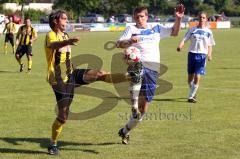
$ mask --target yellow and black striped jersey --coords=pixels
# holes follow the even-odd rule
[[[17,33],[16,38],[17,39],[19,39],[19,45],[31,45],[31,41],[30,41],[32,38],[37,36],[37,33],[35,29],[31,26],[27,27],[28,26],[24,25],[20,27]]]
[[[12,22],[9,22],[5,24],[4,32],[5,31],[5,29],[7,34],[12,33],[12,34],[15,33],[16,29],[16,24]]]
[[[70,46],[66,46],[62,48],[58,49],[53,49],[50,47],[51,43],[59,41],[67,40],[69,37],[67,33],[63,33],[62,35],[58,34],[53,31],[51,31],[47,33],[45,41],[45,50],[47,62],[48,66],[47,67],[48,74],[47,75],[47,81],[52,85],[54,85],[58,83],[65,82],[68,80],[68,76],[72,73],[73,69],[70,59],[71,57],[71,48]]]

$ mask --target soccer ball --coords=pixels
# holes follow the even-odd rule
[[[129,62],[139,62],[141,60],[141,56],[140,49],[136,47],[132,46],[129,47],[124,50],[124,59],[128,61]]]

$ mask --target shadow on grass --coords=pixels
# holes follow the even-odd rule
[[[19,71],[14,71],[4,70],[0,70],[0,74],[9,73],[19,73]]]
[[[216,69],[230,70],[240,70],[240,67],[221,67],[219,68]]]
[[[187,98],[168,98],[164,99],[153,99],[154,101],[158,101],[171,102],[186,102],[187,100]]]
[[[168,98],[162,99],[154,98],[153,101],[157,101],[172,102],[187,102],[187,98]],[[109,98],[113,98],[119,100],[130,100],[130,98],[128,97],[119,97],[115,96],[113,97],[106,97]]]
[[[28,150],[19,149],[5,148],[0,148],[0,153],[9,153],[10,154],[14,153],[21,154],[47,154],[47,153],[42,151]]]
[[[120,144],[120,143],[109,142],[103,143],[79,143],[73,142],[59,141],[58,143],[60,151],[61,150],[80,151],[88,153],[97,154],[99,154],[100,153],[95,150],[89,149],[77,149],[79,148],[74,149],[68,148],[63,148],[66,146],[104,146]],[[22,142],[27,143],[35,143],[40,144],[40,147],[43,148],[47,149],[49,143],[49,139],[47,138],[0,138],[0,140],[10,143],[14,145],[23,145]],[[20,149],[4,148],[0,148],[0,153],[13,153],[36,154],[46,154],[46,151],[40,151],[30,150]]]

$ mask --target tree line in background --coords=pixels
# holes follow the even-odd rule
[[[72,13],[72,15],[83,15],[89,13],[99,13],[105,15],[103,16],[108,16],[112,14],[121,13],[126,13],[131,14],[136,6],[146,6],[149,8],[149,12],[156,15],[172,15],[173,11],[176,6],[176,4],[181,3],[185,5],[186,9],[186,14],[191,15],[196,15],[200,11],[205,11],[211,14],[219,13],[224,12],[228,16],[240,16],[240,0],[177,0],[171,0],[173,1],[165,0],[67,0],[69,1],[63,0],[56,0],[54,3],[54,8],[61,8],[66,10]]]
[[[55,0],[53,8],[56,9],[63,9],[69,12],[71,18],[75,19],[80,16],[90,13],[97,13],[102,14],[107,17],[111,15],[122,13],[126,13],[131,14],[136,6],[144,6],[148,7],[150,13],[163,16],[166,15],[172,15],[175,7],[179,2],[185,5],[186,9],[185,14],[195,16],[199,11],[206,11],[210,15],[212,14],[224,12],[226,16],[240,16],[240,0]],[[18,3],[21,5],[27,4],[25,0],[0,0],[0,8],[1,12],[8,14],[12,12],[11,10],[3,10],[2,6],[1,4],[6,3]],[[46,12],[36,11],[29,9],[31,10],[24,11],[25,16],[30,16],[34,20],[38,20],[40,16],[46,15]],[[33,1],[28,0],[28,2],[39,2],[36,0],[31,0]],[[24,13],[19,11],[17,14]]]

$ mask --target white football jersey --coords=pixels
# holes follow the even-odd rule
[[[196,26],[191,28],[190,28],[186,34],[185,33],[184,41],[191,40],[191,43],[188,50],[189,52],[196,53],[208,54],[208,46],[212,46],[216,44],[215,43],[212,32],[209,28],[205,27],[206,28],[199,28]]]
[[[124,31],[119,39],[119,41],[124,40],[129,40],[132,36],[136,36],[139,38],[139,42],[137,43],[132,44],[132,46],[134,46],[140,49],[141,53],[141,60],[143,64],[143,66],[152,70],[159,72],[160,70],[160,54],[159,43],[162,38],[168,37],[170,36],[172,31],[172,27],[165,27],[158,24],[156,25],[147,24],[147,28],[138,28],[134,25],[126,27],[125,31]]]

